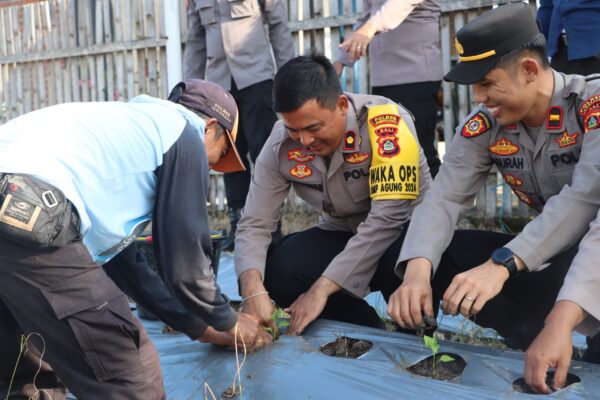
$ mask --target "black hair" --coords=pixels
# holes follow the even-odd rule
[[[339,97],[342,93],[342,88],[334,68],[330,61],[322,54],[313,51],[308,55],[295,57],[281,67],[274,78],[273,89],[273,109],[277,112],[290,112],[296,110],[309,100],[315,99],[322,108],[335,109]]]
[[[502,56],[495,65],[495,67],[506,69],[515,65],[523,56],[532,55],[536,57],[544,69],[550,68],[550,65],[547,56],[546,40],[543,34],[541,32],[531,40],[520,47]]]

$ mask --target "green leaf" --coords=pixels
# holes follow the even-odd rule
[[[283,320],[278,323],[279,328],[285,328],[289,326],[291,324],[288,321],[284,320]]]
[[[435,342],[437,342],[435,338],[428,336],[424,335],[426,336],[423,336],[424,343],[428,348],[433,349],[437,343]]]
[[[444,354],[440,356],[439,361],[446,363],[446,362],[450,362],[455,360],[454,358],[448,355]]]

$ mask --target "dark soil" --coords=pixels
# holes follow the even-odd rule
[[[436,360],[443,355],[447,355],[453,358],[453,361],[445,362],[438,361],[435,366],[435,371],[432,367],[433,361],[433,355],[426,358],[411,366],[406,368],[410,373],[439,380],[448,381],[452,380],[460,376],[466,367],[466,363],[462,357],[453,353],[442,353],[435,354]]]
[[[519,378],[513,382],[513,388],[517,391],[522,393],[533,394],[538,394],[531,389],[525,382],[524,378]],[[573,384],[582,381],[579,377],[573,374],[569,373],[568,372],[567,377],[565,384],[565,388]],[[546,379],[546,383],[552,392],[553,390],[552,386],[554,375],[554,371],[548,371]]]
[[[353,358],[355,359],[367,353],[373,346],[372,342],[369,341],[356,339],[343,336],[340,336],[333,342],[328,343],[320,347],[321,352],[329,356],[345,358]]]

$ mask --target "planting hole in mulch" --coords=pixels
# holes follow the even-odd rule
[[[320,347],[321,352],[329,356],[345,358],[353,358],[355,359],[367,353],[373,346],[372,342],[365,340],[356,339],[344,336],[340,336],[334,341]]]
[[[441,352],[435,355],[436,362],[435,364],[435,368],[433,368],[433,364],[434,356],[432,355],[405,369],[410,373],[439,380],[448,381],[452,380],[460,376],[463,372],[467,364],[463,358],[457,354]],[[439,359],[444,355],[454,358],[452,361],[443,362]]]
[[[522,393],[531,394],[540,394],[535,392],[528,386],[523,378],[519,378],[513,382],[513,388],[517,391]],[[569,373],[568,372],[567,376],[564,388],[565,388],[573,384],[581,381],[581,379],[576,375]],[[554,371],[548,371],[546,379],[546,383],[552,392],[553,391],[552,387],[554,376]]]

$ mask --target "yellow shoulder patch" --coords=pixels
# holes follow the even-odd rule
[[[404,121],[399,115],[397,104],[384,104],[370,107],[368,113],[368,127],[372,151],[372,160],[369,177],[370,197],[375,200],[417,199],[419,192],[419,148],[417,142]]]

